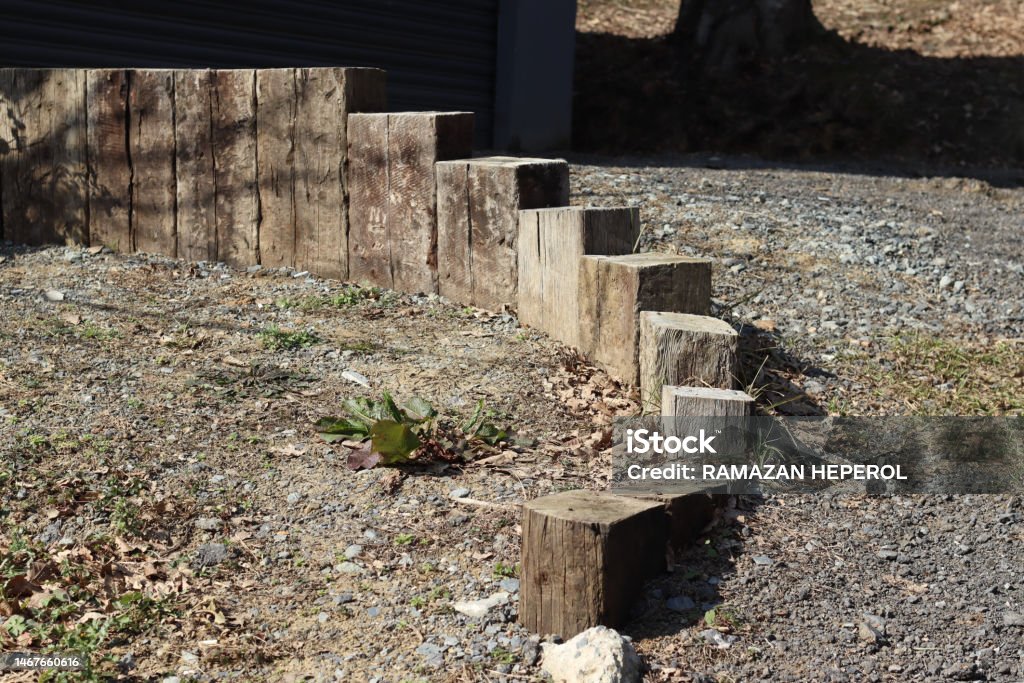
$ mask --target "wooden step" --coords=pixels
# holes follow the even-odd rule
[[[438,289],[438,257],[437,191],[434,166],[437,162],[470,155],[473,133],[473,114],[466,112],[411,112],[383,114],[353,114],[349,116],[349,280],[414,293],[436,293]]]
[[[662,385],[689,386],[705,386],[715,388],[732,389],[738,372],[736,355],[738,339],[736,331],[726,322],[712,317],[678,313],[643,311],[640,315],[640,383],[644,412],[658,413],[661,407]]]
[[[453,301],[493,310],[516,305],[518,284],[517,249],[519,210],[568,205],[569,193],[569,165],[563,160],[524,158],[499,156],[456,160],[437,164],[439,293]]]
[[[519,216],[518,261],[518,316],[521,323],[543,331],[553,338],[574,347],[579,347],[579,283],[580,257],[584,255],[619,255],[631,253],[640,233],[639,211],[634,208],[600,208],[563,207],[521,211]]]
[[[620,256],[582,256],[581,261],[579,288],[580,350],[611,374],[634,385],[639,384],[639,320],[641,311],[650,310],[705,315],[710,307],[711,279],[711,261],[704,259],[655,253],[643,253]]]
[[[599,491],[576,491],[560,493],[533,500],[524,505],[522,529],[522,565],[519,622],[535,633],[560,635],[566,639],[595,625],[620,626],[628,620],[631,606],[646,580],[664,571],[667,525],[663,502]]]

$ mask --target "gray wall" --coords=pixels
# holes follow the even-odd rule
[[[467,110],[477,113],[476,138],[478,148],[538,150],[553,146],[568,146],[575,0],[249,0],[245,2],[218,0],[4,0],[0,5],[0,66],[129,67],[173,67],[374,66],[388,70],[390,110]]]

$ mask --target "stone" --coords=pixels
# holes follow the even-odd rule
[[[542,670],[551,677],[553,683],[637,683],[641,680],[642,664],[631,642],[612,629],[602,626],[596,626],[580,633],[562,645],[543,643]]]
[[[1024,627],[1024,613],[1014,612],[1007,612],[1002,615],[1003,625],[1015,627]]]
[[[223,562],[229,558],[229,553],[228,549],[224,544],[218,543],[207,543],[198,548],[194,556],[193,564],[199,568],[206,568],[215,566]]]
[[[687,596],[676,596],[666,601],[666,607],[671,610],[677,612],[687,612],[696,608],[695,602]]]
[[[510,597],[509,593],[504,591],[500,591],[484,599],[469,601],[460,601],[454,602],[452,606],[454,610],[462,614],[475,618],[482,618],[494,607],[507,604]]]

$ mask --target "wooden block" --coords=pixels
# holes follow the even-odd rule
[[[294,177],[296,198],[295,211],[295,267],[325,277],[343,279],[348,276],[348,219],[345,174],[348,156],[347,130],[348,112],[353,111],[378,111],[384,108],[384,72],[376,69],[356,69],[333,67],[297,69],[295,75]]]
[[[175,211],[176,193],[174,123],[174,72],[170,70],[147,70],[132,70],[129,74],[129,103],[128,108],[129,130],[129,158],[132,171],[131,194],[131,224],[134,250],[173,257],[176,253],[176,216]]]
[[[409,292],[436,292],[438,259],[437,196],[434,166],[436,162],[470,153],[472,137],[472,114],[461,112],[412,112],[387,114],[354,114],[349,117],[349,245],[350,279]]]
[[[595,625],[620,626],[628,620],[632,602],[642,588],[643,581],[664,571],[667,531],[662,502],[591,491],[570,491],[533,500],[524,505],[522,529],[522,565],[519,622],[533,632],[544,634],[554,633],[567,638]]]
[[[217,228],[215,201],[217,190],[215,179],[213,138],[211,126],[211,112],[213,92],[212,71],[200,69],[188,69],[175,72],[175,129],[177,228],[177,257],[195,261],[217,261]]]
[[[640,383],[643,407],[655,413],[661,406],[662,392],[661,387],[665,385],[690,386],[704,386],[726,389],[732,389],[738,372],[736,355],[738,335],[728,323],[712,317],[675,313],[644,311],[640,313]]]
[[[708,434],[715,434],[715,462],[744,462],[751,446],[748,418],[754,413],[755,400],[743,391],[703,387],[685,387],[666,385],[662,389],[663,432],[670,435],[696,435],[702,430]]]
[[[470,113],[397,113],[388,116],[388,187],[387,226],[394,288],[400,291],[437,293],[438,289],[438,259],[437,195],[434,163],[471,154],[473,119]]]
[[[260,263],[259,254],[260,199],[258,185],[256,122],[257,112],[255,73],[251,70],[217,70],[212,73],[213,96],[211,112],[212,143],[214,160],[215,206],[218,260],[233,266],[242,268]]]
[[[88,240],[86,217],[87,196],[85,71],[72,69],[5,69],[0,72],[0,111],[4,115],[0,127],[0,219],[6,239],[25,244],[66,243],[86,244]]]
[[[438,290],[440,294],[456,302],[469,304],[472,298],[471,257],[468,202],[468,165],[464,160],[437,163],[435,169],[437,189],[438,239]]]
[[[496,310],[505,305],[514,306],[517,302],[518,272],[518,212],[523,209],[563,206],[569,202],[568,166],[565,161],[507,157],[488,157],[452,162],[451,166],[465,165],[465,183],[461,171],[439,165],[439,178],[446,180],[438,186],[439,205],[452,208],[441,213],[438,224],[440,276],[439,292],[452,300]]]
[[[379,69],[359,68],[319,67],[292,69],[264,69],[256,71],[258,181],[262,220],[259,227],[260,263],[269,267],[294,267],[326,277],[345,278],[349,275],[348,222],[348,180],[346,172],[349,150],[349,112],[382,110],[385,106],[385,73]]]
[[[614,376],[634,384],[639,383],[639,314],[644,310],[706,314],[710,306],[711,278],[710,260],[654,253],[619,256],[582,256],[581,260],[579,288],[580,350]]]
[[[349,194],[349,279],[357,283],[392,288],[390,245],[387,232],[388,182],[388,114],[349,114],[348,121],[349,168],[348,172]]]
[[[105,246],[115,251],[131,252],[130,191],[132,180],[128,145],[127,116],[129,77],[127,70],[90,70],[86,73],[88,122],[87,129],[87,151],[89,170],[88,197],[90,245]]]
[[[662,387],[662,416],[688,416],[718,418],[746,417],[752,414],[755,400],[743,391],[703,387],[686,387],[666,385]]]
[[[580,260],[581,255],[621,255],[631,253],[640,233],[639,211],[634,208],[598,208],[562,207],[521,211],[519,215],[518,254],[518,315],[520,322],[543,331],[553,338],[575,347],[579,347],[579,314],[578,295]]]
[[[294,69],[261,69],[256,71],[258,186],[262,219],[260,224],[259,241],[260,263],[268,267],[295,267],[295,230],[296,192],[293,168],[296,109]]]

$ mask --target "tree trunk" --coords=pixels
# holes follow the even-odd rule
[[[702,71],[732,71],[760,60],[779,58],[822,29],[813,14],[810,0],[682,0],[674,34],[677,45],[685,54],[685,61]]]

